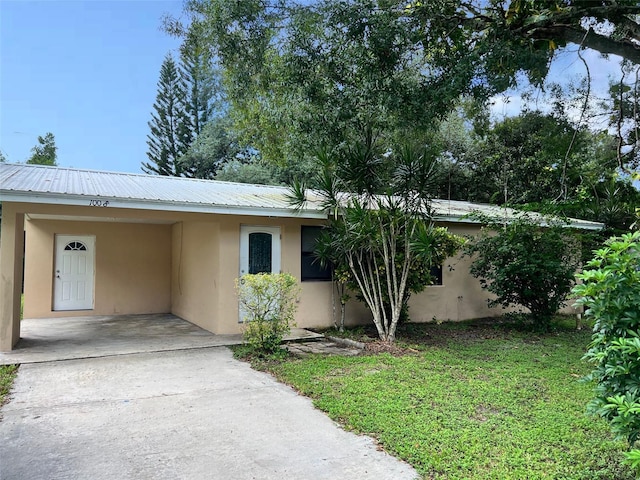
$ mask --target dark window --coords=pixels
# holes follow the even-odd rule
[[[440,266],[435,266],[431,267],[430,272],[431,278],[432,276],[432,281],[431,285],[437,286],[442,285],[443,285],[443,269],[442,265],[438,265]]]
[[[272,235],[268,233],[258,233],[249,233],[249,274],[272,273]]]
[[[328,265],[323,268],[314,253],[317,240],[321,233],[323,227],[319,226],[302,226],[301,231],[301,280],[304,281],[314,280],[319,281],[331,281],[331,267]]]
[[[67,251],[87,251],[86,247],[83,243],[75,241],[72,241],[65,246],[64,250]]]

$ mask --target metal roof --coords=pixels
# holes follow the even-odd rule
[[[33,203],[54,203],[62,205],[88,205],[89,201],[108,202],[111,207],[176,211],[312,218],[326,218],[319,205],[318,198],[311,191],[304,209],[296,212],[287,201],[288,187],[281,187],[141,174],[121,173],[35,165],[0,163],[0,200]],[[518,215],[518,211],[497,206],[465,202],[433,199],[435,220],[476,224],[476,220],[467,217],[470,213],[477,212],[495,218],[512,218]],[[601,223],[570,219],[571,225],[580,228],[596,230],[603,227]]]
[[[297,216],[319,218],[327,217],[318,209],[312,207],[297,214],[293,211],[286,199],[287,187],[281,187],[141,174],[109,172],[22,164],[0,164],[0,199],[6,201],[84,205],[90,200],[107,201],[113,207],[193,212],[228,213],[268,216]]]

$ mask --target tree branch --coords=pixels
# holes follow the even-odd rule
[[[616,40],[606,36],[590,31],[586,37],[583,44],[586,47],[598,51],[603,54],[612,54],[620,56],[630,61],[635,64],[640,64],[640,45],[627,40]],[[585,30],[580,28],[568,25],[545,27],[533,29],[527,34],[531,39],[538,40],[555,40],[580,45],[585,35]]]

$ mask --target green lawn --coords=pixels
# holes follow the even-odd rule
[[[17,371],[18,365],[10,365],[4,366],[0,365],[0,407],[6,402]]]
[[[413,350],[404,355],[377,354],[354,357],[311,357],[261,365],[314,400],[315,405],[348,429],[375,437],[387,451],[409,462],[427,479],[630,479],[634,476],[621,462],[624,444],[613,441],[607,423],[585,414],[585,405],[590,400],[592,386],[578,381],[590,368],[581,359],[591,334],[566,329],[542,336],[512,328],[466,323],[419,326],[409,324],[399,337]]]

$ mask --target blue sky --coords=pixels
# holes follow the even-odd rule
[[[140,172],[140,164],[146,160],[148,125],[157,90],[156,86],[161,64],[166,54],[171,51],[175,53],[180,42],[164,33],[160,27],[163,14],[181,15],[183,0],[40,0],[0,0],[0,149],[10,162],[25,162],[38,136],[50,132],[54,133],[58,150],[58,165],[71,167],[130,172]],[[594,90],[601,92],[606,89],[609,76],[615,73],[614,61],[602,61],[594,52],[586,52],[592,70]],[[573,48],[574,52],[565,52],[553,66],[551,78],[568,80],[585,71]],[[505,96],[497,97],[493,111],[496,117],[516,114],[522,103],[518,96],[512,93],[509,103],[504,102]]]
[[[167,35],[160,29],[162,16],[167,13],[179,16],[182,11],[182,0],[142,0],[80,1],[54,0],[46,1],[0,0],[0,148],[10,162],[23,162],[28,158],[38,136],[50,132],[54,133],[58,150],[58,165],[104,170],[140,172],[141,161],[146,161],[146,137],[161,63],[169,51],[176,51],[180,41]]]

